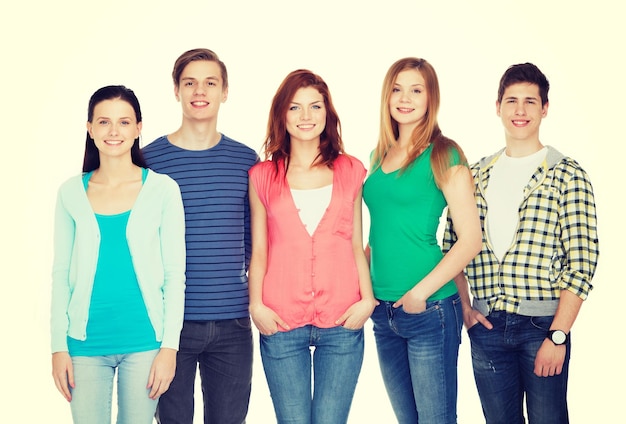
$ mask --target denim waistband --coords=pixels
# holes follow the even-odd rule
[[[527,316],[554,316],[559,303],[558,299],[553,300],[543,300],[539,301],[529,300],[523,300],[519,301],[519,307],[515,313]],[[487,299],[479,299],[473,298],[473,308],[477,310],[485,316],[488,316],[490,312]]]

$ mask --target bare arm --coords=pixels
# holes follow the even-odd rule
[[[147,388],[151,389],[149,395],[150,399],[157,399],[168,390],[175,374],[176,366],[176,360],[177,350],[170,348],[162,347],[153,361],[150,372],[148,381]]]
[[[361,329],[372,313],[377,303],[374,298],[369,270],[369,265],[363,248],[362,227],[362,193],[360,190],[354,203],[353,231],[352,238],[352,245],[357,268],[359,276],[359,283],[361,300],[352,305],[335,323],[350,329]]]
[[[460,296],[463,310],[463,318],[466,329],[468,329],[479,323],[480,323],[490,330],[494,327],[492,325],[484,315],[472,307],[469,292],[469,286],[466,278],[463,272],[460,272],[454,279],[458,291]]]
[[[480,250],[482,243],[482,232],[474,197],[474,187],[469,169],[460,165],[449,168],[447,181],[441,188],[448,204],[449,211],[458,238],[456,242],[432,271],[402,297],[394,306],[398,307],[402,305],[407,312],[416,313],[424,311],[426,301],[429,297],[445,284],[456,277]]]
[[[60,392],[69,403],[72,398],[70,388],[75,388],[73,369],[71,358],[67,351],[60,351],[52,354],[52,374],[55,385]]]
[[[551,376],[561,374],[566,352],[566,345],[561,345],[557,346],[550,340],[546,338],[540,348],[535,358],[535,366],[534,373],[538,376]],[[550,329],[556,329],[564,331],[568,335],[580,310],[583,300],[575,294],[567,290],[562,290],[560,294],[560,300]]]
[[[254,323],[259,330],[261,334],[268,335],[275,334],[278,330],[278,325],[288,330],[289,327],[275,312],[263,304],[262,291],[263,293],[263,283],[267,268],[267,254],[268,248],[267,225],[267,213],[263,204],[260,200],[256,192],[252,183],[249,183],[249,195],[251,218],[252,252],[248,276],[250,301],[249,310]]]

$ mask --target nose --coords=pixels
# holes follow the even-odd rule
[[[523,102],[520,102],[516,104],[515,110],[515,114],[517,115],[521,115],[521,116],[525,115],[525,106]]]
[[[310,119],[311,113],[309,109],[310,108],[303,108],[301,115],[301,118],[302,120],[306,120]]]

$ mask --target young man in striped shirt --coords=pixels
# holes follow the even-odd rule
[[[474,374],[486,422],[508,424],[525,422],[523,402],[525,396],[529,423],[568,423],[567,386],[571,339],[570,332],[583,301],[587,298],[597,263],[598,247],[594,198],[591,184],[587,175],[577,162],[539,141],[539,128],[548,111],[548,79],[534,64],[527,63],[510,66],[501,78],[496,107],[504,127],[506,147],[472,166],[476,191],[475,195],[483,227],[483,249],[465,269],[473,300],[471,306],[465,277],[462,273],[455,279],[463,297],[464,320],[470,337]],[[448,250],[456,238],[449,222],[444,239],[444,250]]]
[[[181,190],[185,211],[187,261],[186,270],[185,317],[177,356],[175,377],[169,389],[159,400],[156,417],[160,424],[192,423],[194,410],[194,383],[197,369],[199,365],[204,402],[204,423],[239,424],[245,421],[251,389],[253,346],[248,307],[248,290],[247,271],[251,249],[248,192],[248,169],[258,161],[258,155],[250,148],[218,132],[216,128],[220,105],[228,98],[228,81],[226,67],[213,51],[206,49],[195,49],[183,53],[176,61],[172,75],[175,95],[182,108],[182,125],[175,132],[157,139],[143,149],[143,154],[150,168],[157,172],[167,174],[177,182]]]

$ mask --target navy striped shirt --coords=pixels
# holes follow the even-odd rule
[[[187,262],[186,271],[185,320],[202,321],[242,318],[248,316],[248,290],[247,271],[251,251],[250,228],[250,216],[248,198],[248,170],[259,160],[256,151],[223,135],[217,145],[207,150],[186,150],[173,145],[164,135],[141,149],[149,167],[156,172],[170,175],[180,187],[185,210]]]

